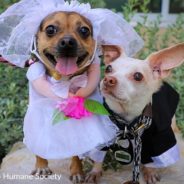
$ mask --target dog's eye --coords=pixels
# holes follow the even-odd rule
[[[88,27],[81,27],[79,30],[80,35],[84,38],[86,38],[90,35],[90,31]]]
[[[52,25],[50,25],[46,28],[46,32],[47,36],[52,37],[50,36],[54,36],[57,32],[57,27]]]
[[[134,80],[139,82],[143,80],[143,76],[140,72],[136,72],[135,74],[134,72],[133,78],[134,76]]]
[[[105,70],[105,73],[111,73],[112,71],[112,66],[110,65],[108,65]]]

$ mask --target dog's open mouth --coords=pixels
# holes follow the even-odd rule
[[[87,57],[88,55],[87,51],[85,54],[84,54],[80,56],[76,57],[67,56],[63,56],[57,57],[47,52],[46,54],[45,52],[45,55],[49,61],[53,64],[56,70],[62,75],[71,75],[78,71],[79,70],[81,65],[83,65],[83,63]]]

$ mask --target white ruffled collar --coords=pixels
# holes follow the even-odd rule
[[[52,91],[58,96],[62,98],[68,98],[68,96],[69,92],[73,92],[75,93],[78,88],[82,88],[86,86],[87,84],[87,74],[85,73],[82,74],[77,76],[74,76],[74,77],[70,79],[67,77],[62,77],[62,79],[60,80],[56,80],[52,77],[50,77],[50,80],[53,85],[52,87]]]

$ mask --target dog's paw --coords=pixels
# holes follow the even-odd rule
[[[73,183],[74,184],[79,184],[83,183],[85,179],[84,175],[80,174],[75,174],[77,175],[72,175],[71,174],[70,179]]]
[[[53,172],[47,167],[45,168],[37,168],[31,172],[31,175],[38,176],[42,176],[49,177],[47,176],[52,175]]]
[[[157,170],[158,169],[147,167],[143,167],[143,173],[144,179],[146,183],[147,184],[155,184],[160,181],[161,178]]]
[[[102,175],[102,171],[92,171],[88,173],[85,178],[85,182],[88,183],[93,183],[97,184],[100,179]]]

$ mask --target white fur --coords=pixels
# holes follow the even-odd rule
[[[109,74],[106,74],[106,76],[112,76],[116,78],[117,80],[117,86],[113,87],[110,89],[113,94],[113,95],[107,92],[103,89],[103,81],[102,79],[101,86],[102,93],[106,99],[106,101],[110,108],[114,111],[122,115],[123,115],[123,117],[129,121],[133,120],[135,117],[141,114],[144,108],[152,99],[152,94],[156,92],[160,87],[161,86],[161,82],[162,81],[157,78],[155,78],[154,73],[151,68],[148,61],[144,60],[144,61],[136,59],[130,58],[122,55],[112,63],[111,64],[113,72]],[[143,81],[138,82],[133,79],[133,76],[135,72],[139,72],[143,74],[144,77]]]

